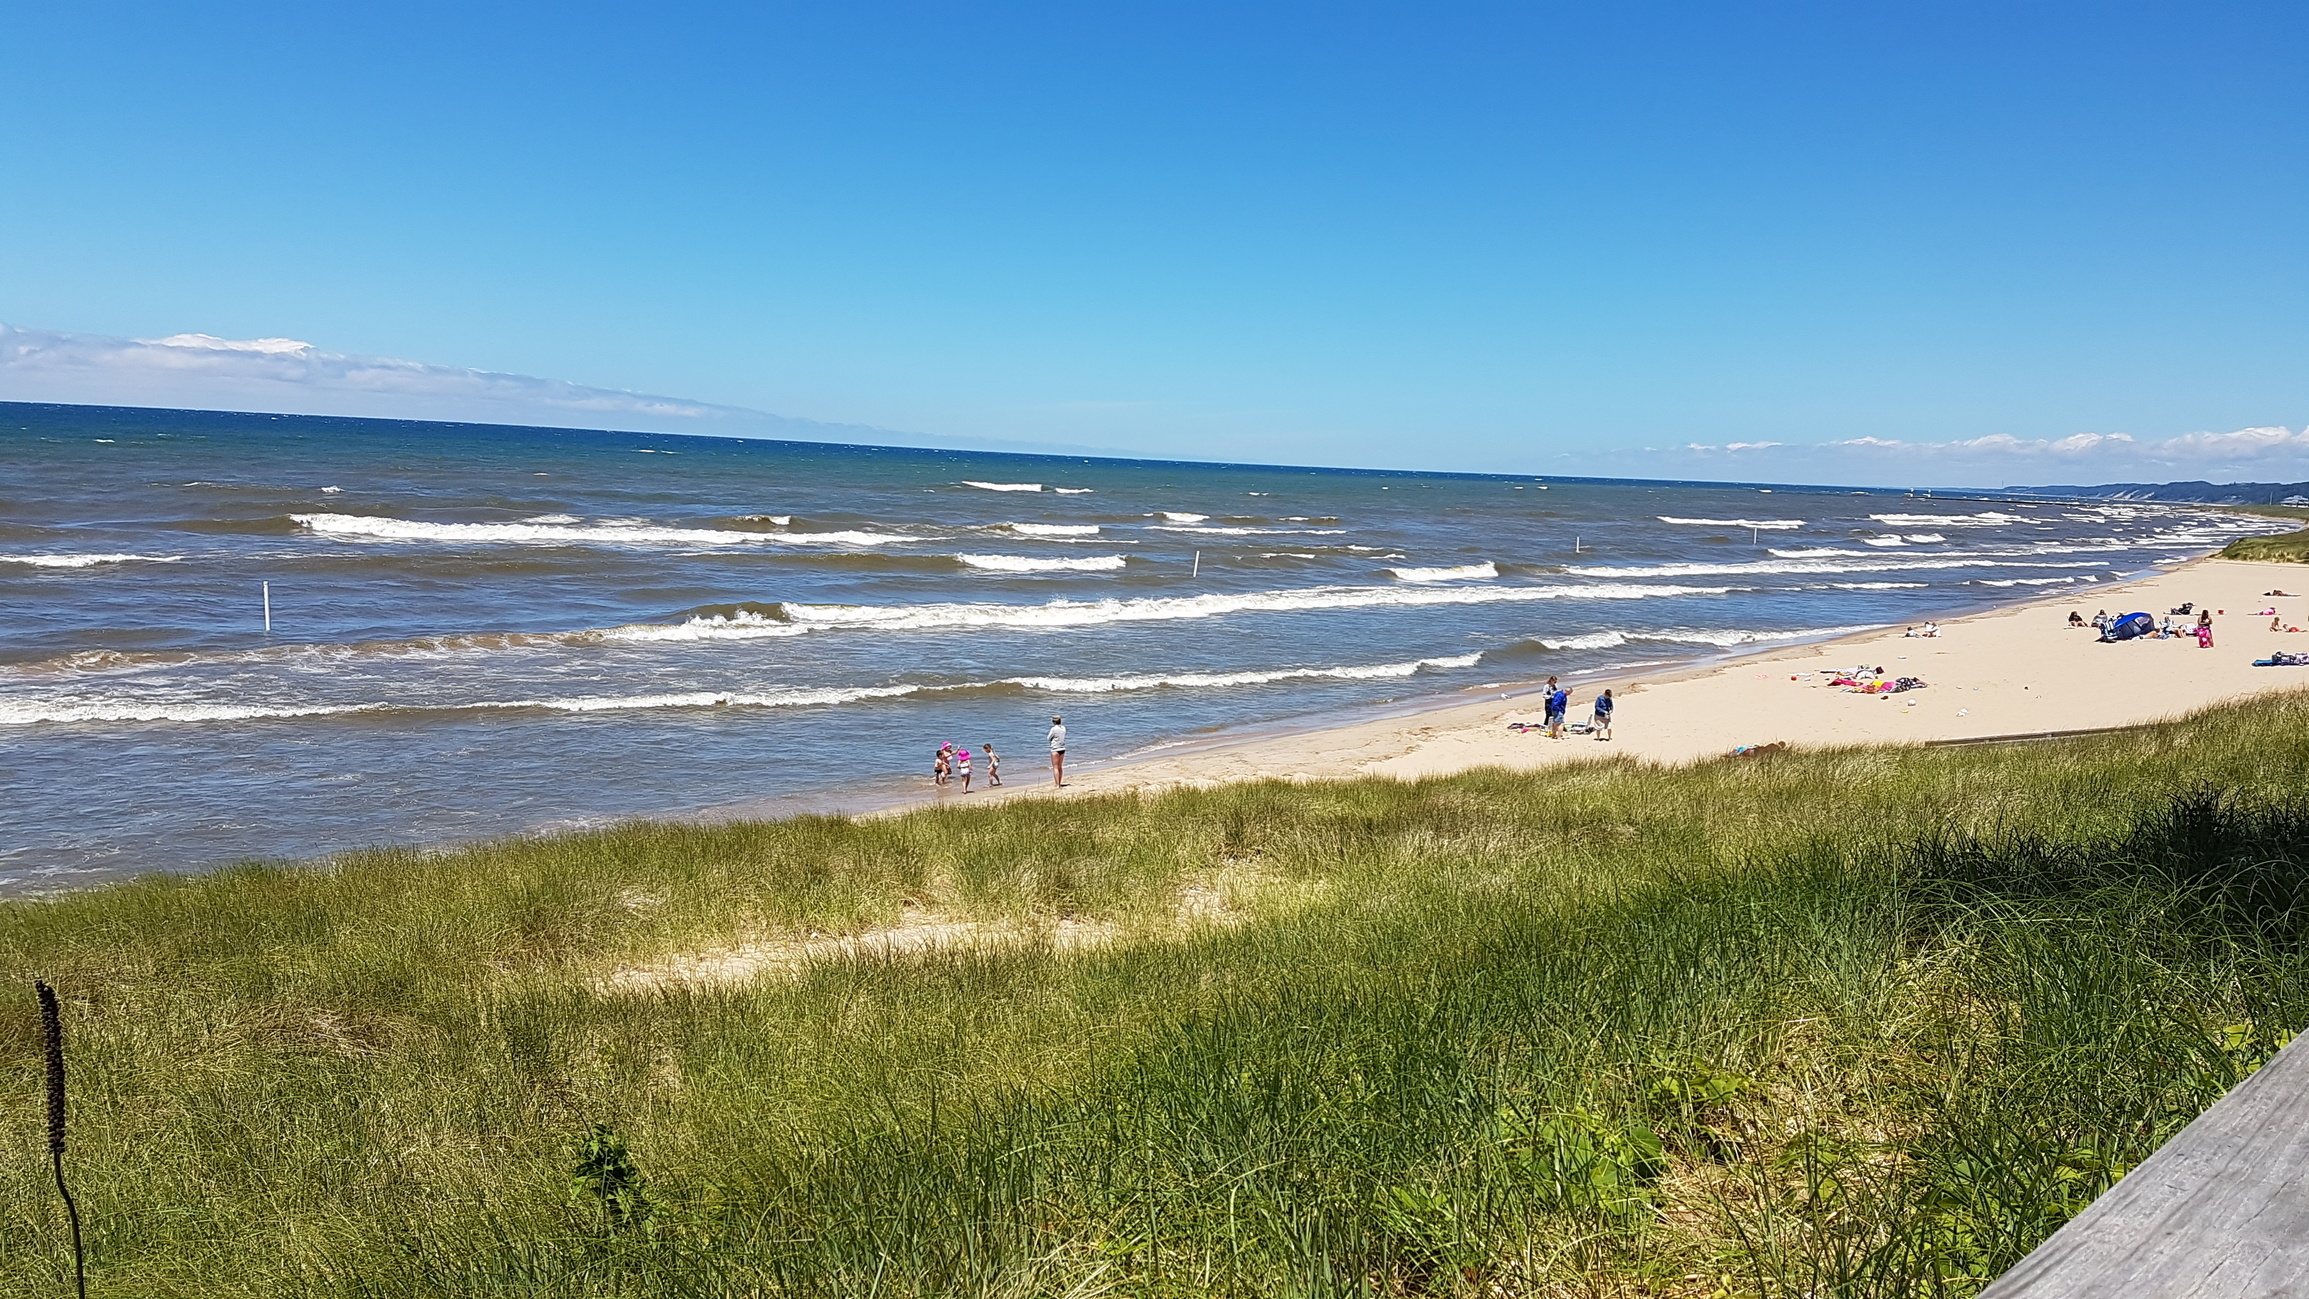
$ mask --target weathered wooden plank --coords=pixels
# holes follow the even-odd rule
[[[1986,1290],[1981,1299],[2260,1299],[2271,1296],[2309,1296],[2309,1034],[2303,1035],[2200,1116]]]

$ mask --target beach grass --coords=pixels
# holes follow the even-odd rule
[[[2289,533],[2239,538],[2229,543],[2219,554],[2219,558],[2263,562],[2309,562],[2309,528]]]
[[[652,824],[447,850],[362,852],[323,867],[260,865],[1,905],[0,1098],[0,1296],[55,1295],[70,1266],[44,1156],[36,976],[63,994],[74,1102],[70,1167],[88,1225],[92,1292],[112,1296],[315,1295],[734,1296],[1971,1295],[2240,1079],[2308,1017],[2309,695],[2273,696],[2135,732],[2022,745],[1803,751],[1664,770],[1623,763],[1423,780],[1280,784],[724,826]]]

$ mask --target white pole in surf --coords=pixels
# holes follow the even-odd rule
[[[1199,566],[1200,554],[1199,550],[1194,553],[1194,564],[1192,578],[1199,578]]]
[[[272,630],[272,623],[270,611],[269,586],[269,580],[262,584],[264,630],[269,635]]]

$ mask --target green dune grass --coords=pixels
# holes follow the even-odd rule
[[[2229,543],[2219,554],[2219,558],[2265,562],[2309,562],[2309,529],[2281,534],[2240,538]]]
[[[42,1147],[35,976],[61,989],[74,1074],[73,1172],[88,1222],[93,1294],[124,1295],[1963,1295],[1976,1291],[2258,1064],[2309,1014],[2304,862],[2309,859],[2309,697],[2295,694],[2130,733],[2021,746],[1804,752],[1665,771],[1624,763],[1421,781],[1283,785],[715,827],[652,825],[446,851],[358,853],[327,868],[259,865],[0,906],[0,1132],[0,1296],[56,1295],[67,1262]],[[752,977],[684,983],[677,958],[733,954]]]

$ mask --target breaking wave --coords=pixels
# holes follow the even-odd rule
[[[1045,485],[1038,483],[1000,483],[972,480],[963,480],[961,485],[996,492],[1031,492],[1038,493],[1045,490]]]
[[[1596,599],[1613,600],[1723,595],[1733,588],[1619,583],[1611,584],[1489,587],[1332,587],[1277,591],[1081,601],[1059,600],[1037,605],[942,603],[882,606],[830,605],[791,602],[693,617],[679,624],[635,624],[590,634],[612,641],[649,642],[735,640],[791,636],[815,630],[925,630],[998,627],[1056,629],[1207,618],[1242,613],[1321,611],[1374,607],[1417,607]]]
[[[1042,524],[1013,522],[994,526],[1000,529],[1027,536],[1052,537],[1074,537],[1098,535],[1101,530],[1100,525],[1076,525]]]
[[[1688,518],[1669,516],[1654,516],[1665,524],[1719,527],[1732,527],[1771,530],[1785,530],[1802,528],[1807,525],[1805,520],[1767,520]]]
[[[1612,648],[1635,642],[1651,642],[1718,646],[1727,648],[1740,645],[1842,635],[1881,629],[1886,623],[1777,631],[1672,629],[1651,631],[1608,630],[1561,638],[1535,637],[1537,644],[1551,650],[1586,650]]]
[[[470,523],[432,522],[383,517],[319,513],[289,516],[308,531],[327,536],[416,541],[622,545],[645,544],[716,545],[796,544],[863,546],[907,543],[916,539],[894,534],[857,531],[814,533],[767,533],[721,529],[680,528],[616,521],[590,526],[537,523]]]
[[[954,557],[966,567],[986,571],[1016,573],[1116,571],[1126,567],[1126,557],[1119,555],[1077,558],[1042,558],[1002,555],[959,554]]]
[[[256,705],[154,701],[0,701],[0,725],[247,721],[371,715],[514,712],[594,713],[675,709],[809,707],[930,694],[950,694],[1011,688],[1059,693],[1113,693],[1158,689],[1220,688],[1314,679],[1363,680],[1410,677],[1421,671],[1473,667],[1482,657],[1481,652],[1397,663],[1221,672],[1188,672],[1092,678],[1014,677],[978,682],[715,692],[711,691],[424,704],[372,702],[348,704]]]
[[[1289,680],[1326,679],[1360,680],[1409,677],[1424,669],[1448,669],[1474,666],[1483,656],[1480,652],[1457,656],[1420,659],[1411,662],[1358,666],[1295,668],[1224,673],[1179,673],[1096,678],[1012,677],[1003,682],[1033,689],[1070,693],[1104,693],[1161,688],[1205,688],[1265,684]]]
[[[2029,521],[2023,517],[1999,512],[1990,511],[1972,515],[1921,514],[1871,514],[1871,519],[1896,527],[1915,526],[1997,527]]]
[[[1490,579],[1500,577],[1499,570],[1494,563],[1487,561],[1469,565],[1433,567],[1398,567],[1381,570],[1401,581],[1420,583],[1473,579]]]
[[[185,556],[163,556],[121,553],[100,554],[53,554],[0,556],[0,563],[20,564],[43,568],[70,569],[131,562],[172,563],[181,561]]]
[[[1345,529],[1303,528],[1273,528],[1209,525],[1158,525],[1149,525],[1149,530],[1203,535],[1243,536],[1256,535],[1342,535]]]
[[[1911,558],[1886,556],[1871,562],[1845,564],[1796,561],[1785,563],[1762,561],[1714,564],[1706,563],[1665,564],[1636,567],[1577,566],[1565,570],[1576,575],[1609,578],[1715,576],[1777,574],[1822,574],[1962,568],[2098,568],[2100,564],[2076,562],[2033,562],[2025,560],[1943,555]]]

